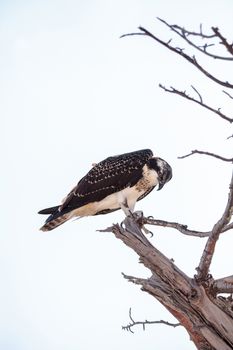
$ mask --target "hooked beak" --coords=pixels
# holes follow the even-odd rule
[[[163,187],[165,183],[165,182],[162,181],[160,182],[159,183],[157,191],[161,190]]]

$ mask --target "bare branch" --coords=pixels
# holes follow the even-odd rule
[[[174,222],[170,222],[162,220],[158,220],[150,217],[146,218],[147,217],[143,217],[143,224],[145,224],[163,227],[173,228],[185,235],[197,237],[207,237],[209,236],[209,232],[203,232],[199,231],[189,230],[187,225],[181,224]]]
[[[139,27],[142,33],[132,33],[128,34],[125,34],[123,37],[135,35],[139,35],[144,34],[149,37],[158,42],[173,52],[181,56],[186,60],[192,64],[207,77],[215,82],[220,85],[224,86],[228,88],[233,88],[233,84],[232,84],[227,81],[222,81],[212,75],[199,64],[196,59],[195,56],[191,57],[188,55],[182,50],[172,46],[168,43],[160,39],[144,28],[143,27]]]
[[[233,158],[226,158],[216,154],[210,152],[195,150],[191,151],[189,154],[182,156],[178,157],[178,159],[183,159],[190,156],[194,154],[202,154],[210,156],[221,160],[227,162],[233,162]]]
[[[156,321],[147,321],[149,320],[141,321],[134,321],[134,319],[132,318],[131,307],[129,310],[129,317],[131,321],[128,325],[124,326],[122,326],[123,331],[124,330],[131,331],[129,332],[134,333],[131,328],[137,325],[142,325],[144,332],[145,330],[145,326],[151,324],[164,324],[168,326],[177,327],[182,325],[179,323],[173,323],[162,320]]]
[[[209,106],[204,103],[203,102],[202,96],[200,94],[193,86],[191,86],[196,93],[198,94],[199,98],[199,100],[189,96],[186,92],[187,91],[182,91],[178,90],[173,87],[169,87],[171,88],[169,89],[164,86],[160,84],[159,83],[159,87],[163,89],[163,90],[167,92],[176,94],[182,97],[194,102],[211,111],[219,116],[225,120],[226,120],[231,123],[233,122],[233,118],[230,118],[228,117],[219,110],[221,109],[215,109]]]
[[[145,224],[163,227],[173,228],[177,230],[183,234],[189,236],[199,237],[202,238],[208,237],[211,235],[212,231],[203,232],[201,231],[189,230],[187,225],[182,224],[174,222],[170,222],[162,220],[158,220],[150,217],[146,218],[147,217],[143,217],[142,221],[143,225]],[[222,229],[221,233],[223,233],[232,229],[233,229],[233,223],[232,223],[228,225],[227,225]]]
[[[222,92],[226,94],[229,98],[233,99],[233,96],[226,91],[222,90]]]
[[[138,285],[142,285],[147,282],[147,279],[135,277],[136,276],[127,275],[122,272],[122,276],[130,282],[131,282]]]
[[[200,261],[199,265],[197,269],[197,280],[202,281],[204,281],[208,276],[209,269],[212,259],[217,241],[222,230],[230,221],[233,213],[233,171],[231,181],[229,187],[230,191],[229,189],[228,199],[226,207],[222,216],[214,226],[211,234],[207,241],[206,245],[201,258]]]
[[[147,34],[139,32],[135,33],[129,33],[121,35],[120,38],[122,38],[130,36],[147,36]],[[171,41],[171,38],[168,42],[168,45]]]
[[[213,290],[216,294],[223,293],[233,293],[233,275],[229,276],[224,278],[218,279],[214,281],[212,286]]]
[[[223,44],[227,50],[232,56],[233,54],[233,45],[228,43],[228,42],[222,35],[219,31],[220,30],[216,27],[212,27],[212,29],[216,36],[220,38],[221,40],[221,44]]]
[[[200,100],[200,103],[203,104],[203,100],[201,95],[193,85],[191,85],[192,89],[196,92]]]
[[[207,232],[192,230],[188,229],[187,225],[174,222],[165,221],[165,220],[154,219],[154,218],[150,216],[151,217],[143,217],[141,220],[141,224],[144,225],[152,225],[162,227],[166,227],[175,229],[185,235],[190,236],[203,238],[208,237],[211,235],[212,231],[205,231]],[[226,232],[232,229],[233,229],[233,223],[231,223],[222,228],[221,234],[222,233]],[[97,230],[99,232],[113,232],[114,228],[114,226],[112,226],[105,229]],[[122,275],[126,278],[129,278],[129,276]]]
[[[207,47],[214,46],[214,44],[209,44],[205,43],[204,45],[200,46],[197,45],[187,37],[192,36],[198,36],[202,38],[203,39],[211,39],[216,37],[217,35],[216,34],[210,35],[204,35],[202,32],[202,27],[200,27],[200,33],[192,32],[189,31],[177,25],[172,25],[168,24],[165,20],[162,19],[157,17],[157,19],[167,26],[174,32],[183,39],[191,46],[203,53],[215,59],[226,60],[233,60],[233,58],[231,57],[218,56],[207,51]]]

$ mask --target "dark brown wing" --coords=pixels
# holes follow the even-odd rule
[[[88,172],[86,176],[82,178],[74,189],[69,194],[60,208],[60,211],[67,207],[71,210],[82,206],[91,202],[99,201],[111,194],[119,191],[125,188],[134,186],[142,176],[142,168],[149,159],[153,157],[152,151],[148,149],[138,151],[107,158],[96,165]]]

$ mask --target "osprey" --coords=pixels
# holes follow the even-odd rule
[[[72,218],[105,214],[112,212],[121,208],[124,212],[126,216],[132,215],[136,202],[142,199],[146,196],[158,185],[158,191],[172,178],[172,170],[169,164],[165,160],[153,156],[153,151],[146,149],[120,155],[109,157],[97,164],[93,164],[93,168],[85,175],[64,199],[61,205],[41,210],[38,214],[50,214],[45,223],[41,228],[42,231],[48,231],[57,227]]]

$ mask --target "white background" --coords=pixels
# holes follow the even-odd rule
[[[201,92],[205,102],[232,115],[232,100],[222,93],[222,88],[204,78],[198,70],[149,38],[141,37],[118,38],[123,34],[136,31],[140,24],[168,42],[173,33],[156,20],[157,16],[192,30],[198,30],[200,22],[207,31],[212,26],[219,26],[223,34],[232,41],[232,18],[233,4],[231,0],[217,1],[122,0],[114,1],[54,1],[1,1],[0,3],[0,80],[1,150],[1,219],[0,270],[1,279],[0,298],[0,348],[6,350],[46,350],[135,349],[195,349],[185,330],[180,327],[175,329],[162,325],[148,326],[145,332],[139,327],[134,329],[135,335],[122,331],[121,326],[129,323],[128,311],[130,306],[135,320],[161,320],[176,321],[156,300],[122,278],[121,272],[141,277],[149,276],[150,272],[138,264],[138,257],[111,234],[95,232],[123,219],[123,212],[70,222],[49,233],[38,231],[45,217],[37,215],[37,211],[45,207],[56,205],[90,168],[92,163],[100,161],[108,156],[150,147],[155,154],[167,160],[173,166],[174,178],[159,192],[154,191],[136,206],[147,214],[156,218],[181,222],[194,229],[209,230],[222,213],[226,202],[231,172],[231,165],[203,156],[195,156],[182,160],[176,158],[196,148],[232,157],[232,139],[225,140],[232,132],[230,124],[200,107],[177,96],[167,94],[158,87],[159,83],[189,91],[191,83]],[[154,236],[150,241],[189,275],[193,276],[205,243],[204,239],[186,237],[176,231],[153,227]],[[218,242],[211,272],[216,278],[232,274],[232,234],[228,231]],[[209,60],[197,54],[201,63],[220,79],[233,81],[232,62]]]

